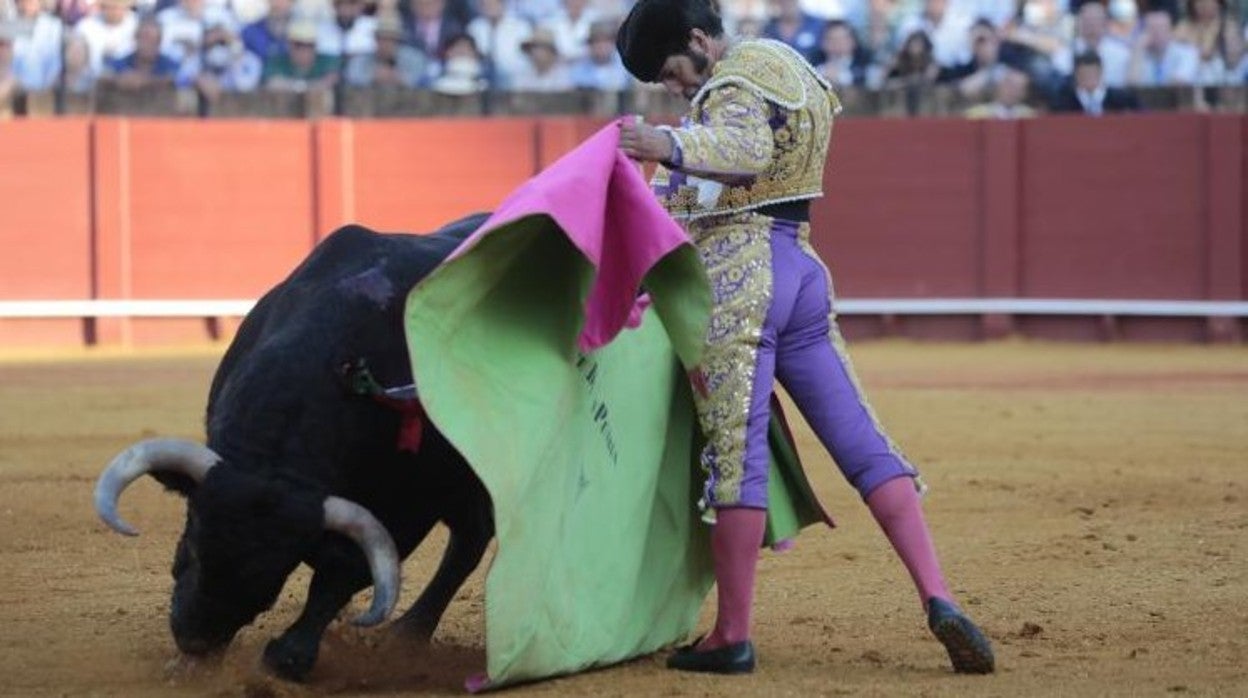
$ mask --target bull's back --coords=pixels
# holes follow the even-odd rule
[[[406,356],[402,333],[402,309],[407,293],[486,220],[486,213],[463,218],[429,235],[380,234],[358,225],[344,226],[325,238],[286,279],[265,294],[244,320],[218,368],[209,393],[208,416],[241,362],[271,364],[266,370],[296,371],[323,370],[327,363],[372,354],[378,369],[394,380],[406,374]]]

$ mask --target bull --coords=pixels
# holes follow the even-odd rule
[[[212,379],[206,410],[206,445],[178,439],[151,439],[134,444],[116,457],[96,480],[95,506],[104,523],[122,534],[137,534],[118,514],[118,499],[128,485],[147,474],[186,499],[186,522],[172,564],[173,589],[168,621],[177,647],[188,656],[223,651],[238,631],[273,606],[289,575],[303,562],[314,569],[305,604],[297,620],[264,647],[264,662],[270,670],[287,679],[303,680],[314,666],[324,630],[355,594],[372,584],[371,606],[353,622],[366,627],[384,622],[398,602],[401,563],[440,520],[450,531],[449,542],[432,581],[395,625],[406,634],[428,640],[459,587],[479,563],[494,532],[489,494],[463,458],[432,425],[425,424],[417,451],[400,437],[412,424],[394,405],[353,390],[363,366],[378,385],[406,385],[412,382],[402,320],[405,294],[485,220],[477,214],[428,235],[380,234],[348,225],[325,238],[286,279],[263,296],[243,321]]]

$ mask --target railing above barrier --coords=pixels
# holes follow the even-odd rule
[[[430,90],[387,87],[346,87],[298,92],[259,90],[243,93],[223,93],[210,97],[190,89],[177,89],[171,86],[151,86],[135,89],[102,84],[90,94],[49,91],[16,95],[10,104],[0,104],[0,116],[7,112],[31,117],[64,114],[92,114],[176,117],[318,118],[333,114],[357,118],[402,117],[576,115],[604,117],[637,112],[656,118],[682,114],[687,103],[651,86],[621,92],[590,90],[550,93],[489,92],[465,95],[445,95]],[[902,85],[873,89],[849,87],[837,88],[847,116],[906,117],[920,116],[945,117],[959,116],[976,103],[950,85]],[[1137,88],[1133,89],[1143,110],[1164,112],[1187,111],[1241,113],[1248,111],[1248,87],[1240,84],[1208,87],[1180,86]],[[1038,93],[1028,102],[1043,112],[1046,102]]]
[[[1021,315],[1100,316],[1207,317],[1248,318],[1248,301],[1186,301],[1162,300],[977,298],[907,299],[876,299],[841,299],[836,302],[835,311],[843,315]],[[243,317],[254,307],[255,301],[240,299],[219,300],[50,300],[0,301],[0,318],[63,318],[146,317]]]

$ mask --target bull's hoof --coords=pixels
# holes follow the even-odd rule
[[[281,637],[270,641],[265,648],[263,658],[265,666],[277,676],[286,680],[297,682],[304,682],[316,662],[318,654],[318,647],[314,646],[309,649],[306,645]]]

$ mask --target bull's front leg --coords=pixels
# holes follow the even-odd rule
[[[264,663],[272,671],[279,676],[288,680],[301,681],[305,679],[317,661],[321,640],[325,630],[353,595],[368,584],[367,567],[362,574],[344,571],[342,567],[332,565],[325,567],[320,567],[314,572],[305,606],[300,616],[284,633],[267,644],[264,653]]]

